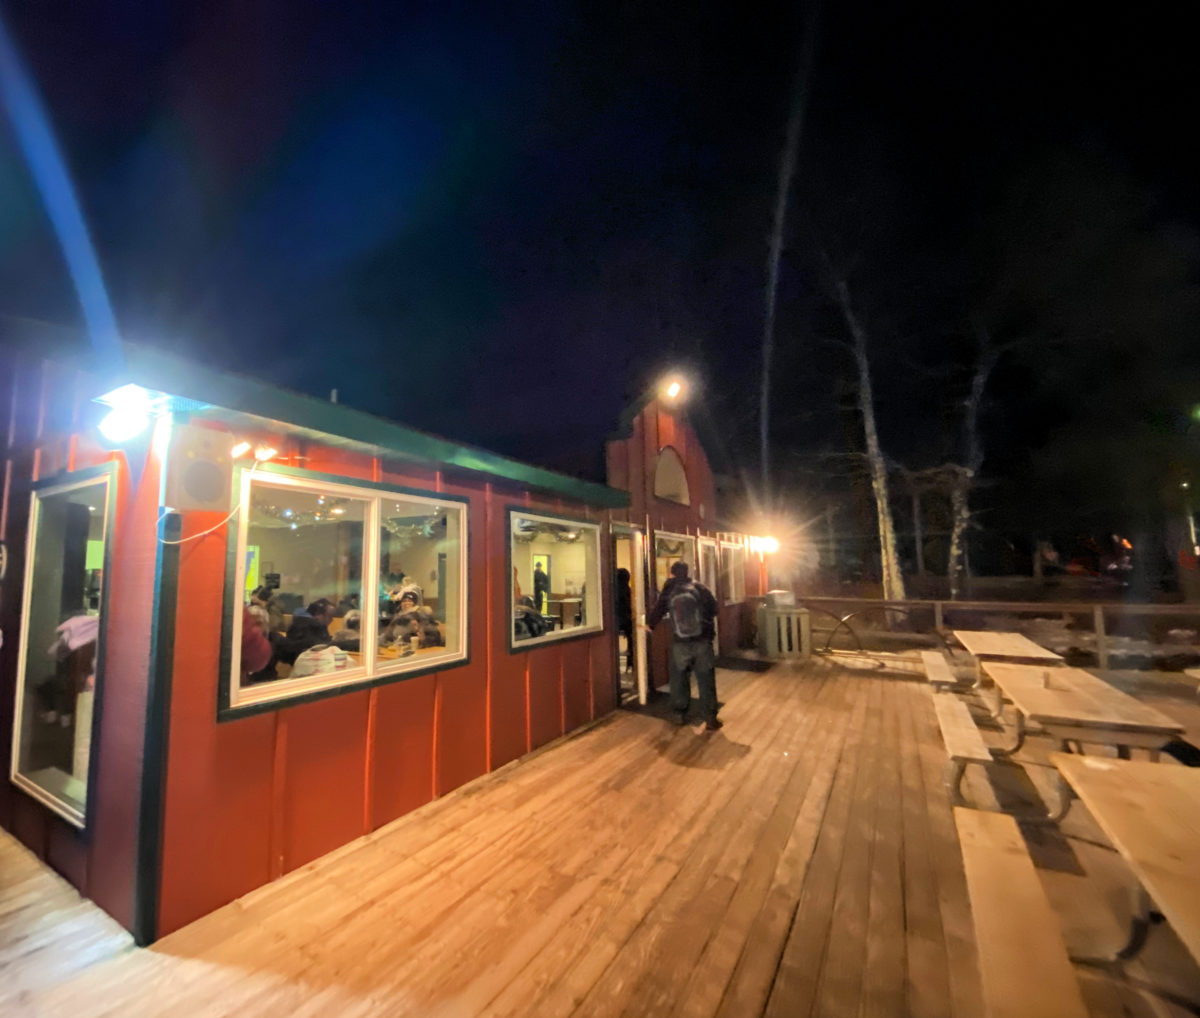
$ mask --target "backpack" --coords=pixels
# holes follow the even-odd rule
[[[678,586],[672,593],[669,603],[669,610],[675,637],[679,639],[694,639],[703,635],[703,616],[700,599],[694,584],[689,581]]]

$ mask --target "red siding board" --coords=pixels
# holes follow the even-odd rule
[[[562,732],[569,732],[589,722],[591,714],[591,646],[605,639],[595,640],[580,640],[564,644],[562,680],[563,696],[563,716],[561,726]]]
[[[563,647],[551,644],[532,650],[529,655],[529,715],[530,751],[562,735],[562,675]]]
[[[362,690],[329,699],[290,708],[283,712],[280,723],[287,725],[286,771],[282,804],[284,821],[283,869],[288,872],[363,834],[363,801],[365,793],[365,737],[368,708],[368,691]]]
[[[376,722],[372,766],[371,827],[375,829],[431,800],[433,785],[433,724],[436,675],[424,675],[377,688]]]

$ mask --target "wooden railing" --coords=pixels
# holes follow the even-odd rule
[[[1124,615],[1149,617],[1158,616],[1190,616],[1200,620],[1200,604],[1160,604],[1105,602],[1052,602],[913,600],[894,601],[849,597],[808,597],[796,594],[797,605],[816,609],[838,620],[826,646],[840,627],[849,629],[861,647],[861,641],[850,625],[850,620],[863,613],[881,613],[886,616],[889,610],[911,617],[914,609],[927,609],[932,612],[934,636],[944,639],[946,612],[1022,613],[1045,616],[1068,615],[1091,615],[1096,639],[1098,664],[1101,669],[1108,669],[1109,655],[1107,640],[1106,616]],[[833,610],[833,606],[844,606],[847,610],[840,614]]]

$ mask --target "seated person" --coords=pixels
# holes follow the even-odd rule
[[[284,629],[283,612],[274,600],[274,591],[270,588],[261,585],[251,594],[250,605],[252,609],[256,607],[262,608],[266,612],[268,619],[267,628],[269,633],[282,633]]]
[[[251,606],[243,609],[241,648],[241,666],[244,679],[250,682],[261,681],[276,677],[273,669],[274,659],[274,649],[266,631],[267,617],[266,610],[258,606]]]
[[[444,638],[431,609],[427,606],[420,604],[420,596],[418,591],[411,589],[403,592],[399,599],[398,610],[381,635],[380,640],[381,647],[397,643],[411,646],[411,637],[418,636],[419,648],[445,646]]]
[[[334,616],[334,604],[326,598],[321,598],[307,605],[307,614],[294,616],[286,635],[277,648],[278,659],[288,664],[293,664],[298,656],[304,651],[319,644],[331,644],[332,640],[328,627]]]
[[[333,642],[335,646],[343,650],[357,652],[361,649],[361,612],[354,608],[345,614],[343,626],[333,636]]]
[[[522,596],[514,609],[514,639],[518,640],[534,638],[542,635],[551,630],[552,624],[547,618],[537,611],[532,598],[528,596]]]

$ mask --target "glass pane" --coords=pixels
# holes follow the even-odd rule
[[[716,545],[706,543],[701,545],[701,582],[715,594],[717,587],[719,569],[718,562],[718,554]]]
[[[680,561],[687,563],[691,577],[697,578],[697,568],[695,542],[693,538],[664,535],[655,535],[655,581],[657,589],[661,591],[670,575],[670,569],[673,564]]]
[[[251,487],[243,577],[249,608],[243,622],[241,681],[243,685],[350,670],[362,666],[359,632],[363,598],[363,540],[368,501],[337,494],[335,489],[320,490],[253,481]],[[269,663],[259,671],[249,671],[262,635],[270,642]],[[257,629],[247,628],[253,619]]]
[[[380,667],[406,661],[416,662],[441,655],[458,655],[464,652],[465,638],[462,598],[463,551],[461,547],[466,508],[456,504],[448,507],[428,500],[387,497],[381,501],[379,548],[379,587],[376,607],[379,627],[378,654]]]
[[[599,601],[599,530],[595,525],[555,521],[513,514],[512,522],[513,599],[514,603],[513,640],[529,640],[582,628],[599,627],[602,623]]]
[[[721,570],[721,590],[725,603],[732,603],[744,601],[744,549],[739,546],[732,546],[722,545],[720,552]]]
[[[102,610],[107,518],[107,480],[100,480],[68,491],[36,496],[33,553],[25,575],[30,602],[25,622],[21,709],[19,719],[17,773],[59,801],[81,823],[86,804],[97,646]]]

